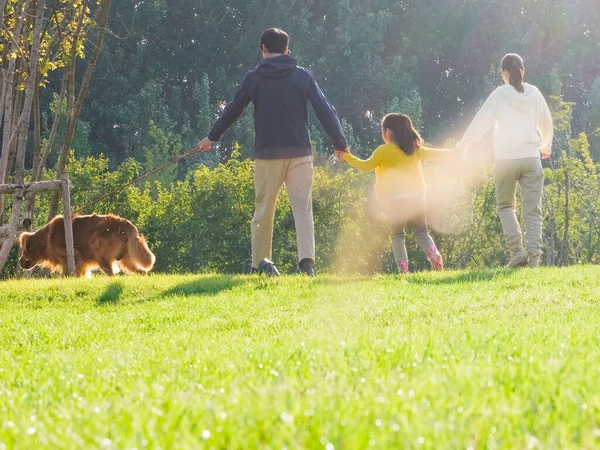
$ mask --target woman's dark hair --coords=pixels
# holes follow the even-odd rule
[[[269,53],[279,53],[283,54],[287,48],[289,43],[289,38],[288,34],[284,31],[278,28],[271,28],[264,31],[261,35],[259,45],[261,51],[264,44]]]
[[[503,71],[508,71],[510,75],[509,76],[509,83],[519,92],[523,94],[524,90],[522,70],[524,70],[524,66],[523,59],[518,55],[513,53],[509,53],[502,58],[501,67]]]
[[[382,127],[392,130],[393,136],[393,141],[405,154],[409,156],[415,153],[416,149],[422,145],[422,139],[418,132],[414,128],[413,123],[408,115],[396,113],[390,113],[385,116],[382,121]]]

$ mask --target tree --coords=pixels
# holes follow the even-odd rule
[[[83,102],[101,47],[110,8],[110,0],[98,0],[93,15],[87,0],[55,0],[47,9],[44,0],[9,0],[0,4],[2,16],[1,76],[0,121],[3,129],[2,152],[0,156],[0,184],[6,183],[14,163],[14,179],[17,186],[22,186],[25,179],[25,159],[29,125],[33,111],[34,154],[31,181],[39,181],[55,139],[61,116],[65,99],[67,107],[67,124],[56,172],[64,170]],[[61,68],[63,75],[56,107],[55,117],[48,141],[42,146],[40,90],[48,84],[50,76]],[[0,253],[0,272],[14,242],[14,234],[20,217],[23,189],[18,187],[14,194],[8,236],[4,241]],[[89,42],[94,45],[77,93],[75,71],[77,59],[85,57],[85,45],[94,33],[95,38]],[[27,216],[33,217],[35,200],[33,195],[29,195]],[[51,211],[55,213],[58,207],[58,193],[55,194]],[[4,197],[0,195],[0,218],[3,211]]]

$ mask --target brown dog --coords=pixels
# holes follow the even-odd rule
[[[76,271],[77,276],[88,275],[93,270],[99,268],[108,275],[113,275],[121,269],[128,273],[146,274],[154,266],[155,255],[149,250],[144,238],[133,224],[127,220],[115,215],[93,215],[74,216],[72,220]],[[30,269],[37,265],[66,273],[67,263],[64,223],[62,216],[56,216],[46,225],[34,233],[25,232],[20,235],[19,242],[21,253],[18,264],[25,269]]]

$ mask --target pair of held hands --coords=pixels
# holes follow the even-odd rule
[[[344,148],[346,149],[340,150],[335,150],[334,154],[337,160],[341,162],[345,161],[344,160],[344,154],[348,153],[349,155],[350,151],[348,147]]]

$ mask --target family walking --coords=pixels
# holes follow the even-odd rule
[[[426,210],[426,186],[421,167],[421,161],[447,158],[455,153],[451,150],[427,148],[408,115],[392,112],[383,118],[381,126],[382,145],[365,161],[352,155],[345,139],[336,110],[326,98],[311,73],[298,65],[288,54],[289,37],[284,31],[274,28],[262,32],[259,46],[265,60],[243,77],[232,101],[228,104],[206,137],[197,145],[206,152],[238,118],[251,101],[254,106],[255,141],[255,211],[252,221],[252,257],[244,263],[244,271],[278,275],[278,270],[272,260],[273,221],[278,193],[284,184],[290,200],[295,223],[298,251],[298,272],[314,276],[315,249],[312,201],[313,165],[308,116],[308,102],[333,143],[336,157],[361,171],[376,171],[376,190],[378,199],[391,225],[394,257],[400,273],[409,272],[409,261],[404,240],[408,227],[413,231],[433,270],[443,270],[443,259],[427,229]],[[463,154],[493,127],[494,141],[494,173],[497,208],[510,254],[509,267],[525,266],[538,267],[542,254],[542,218],[541,201],[544,179],[541,160],[550,156],[553,133],[552,119],[545,99],[537,88],[524,82],[525,69],[521,56],[509,54],[503,58],[501,65],[504,84],[492,93],[476,115],[456,149]],[[525,229],[524,239],[516,214],[516,187],[518,183],[521,191]]]

